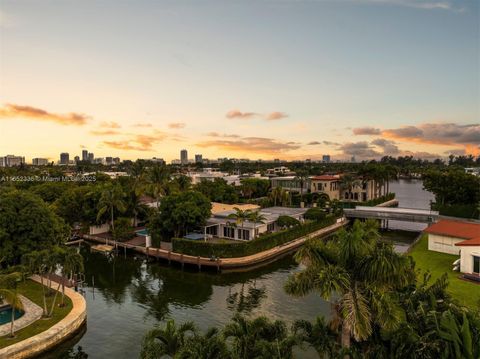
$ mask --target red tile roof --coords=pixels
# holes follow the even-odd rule
[[[341,180],[340,179],[338,176],[330,175],[321,175],[319,176],[315,176],[310,179],[314,180],[329,181]]]
[[[451,237],[470,239],[480,236],[480,224],[473,223],[469,222],[465,222],[448,220],[441,220],[424,230],[424,232],[434,234],[443,235]]]
[[[480,237],[476,237],[474,238],[470,239],[454,244],[457,246],[480,246]]]

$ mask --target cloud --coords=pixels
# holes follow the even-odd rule
[[[103,136],[114,135],[118,135],[121,133],[115,130],[93,130],[89,132],[89,133],[95,136]]]
[[[131,135],[127,138],[123,140],[119,141],[103,141],[103,144],[109,147],[114,148],[120,150],[126,150],[147,151],[152,150],[153,146],[165,140],[168,136],[164,133],[158,130],[155,130],[153,135],[135,134]]]
[[[361,158],[374,158],[378,157],[382,155],[380,152],[376,151],[372,145],[366,141],[361,141],[359,142],[351,142],[340,145],[339,149],[344,155],[349,156],[353,156]]]
[[[221,134],[217,132],[209,132],[204,135],[211,137],[217,137],[234,138],[238,138],[242,137],[240,135],[232,134]]]
[[[187,125],[184,123],[177,122],[179,123],[169,123],[168,126],[170,129],[181,129],[185,127]]]
[[[224,151],[228,151],[266,155],[264,154],[273,155],[278,154],[278,152],[286,152],[300,148],[299,144],[292,142],[283,142],[269,138],[257,137],[244,137],[237,140],[210,140],[197,143],[197,146],[207,148],[214,147]]]
[[[98,126],[102,128],[118,129],[121,128],[121,125],[116,122],[112,121],[110,122],[102,121]]]
[[[306,144],[309,145],[318,145],[323,144],[321,142],[317,141],[312,141]]]
[[[372,141],[371,140],[371,144],[376,146],[382,148],[384,156],[385,155],[392,155],[390,156],[396,155],[400,153],[400,151],[398,147],[395,143],[395,142],[385,139],[381,138],[378,138]]]
[[[258,114],[253,112],[242,112],[238,110],[232,110],[228,112],[227,111],[226,117],[230,119],[249,119],[259,115]]]
[[[137,123],[131,126],[135,127],[144,128],[149,128],[154,126],[150,123]]]
[[[379,135],[381,132],[381,130],[377,128],[369,127],[368,126],[366,127],[354,128],[353,131],[354,135]]]
[[[282,112],[274,111],[276,112],[272,112],[266,115],[266,120],[279,120],[285,118],[289,117],[288,116],[286,113]]]
[[[2,108],[0,108],[0,118],[8,119],[13,118],[26,118],[34,120],[49,121],[55,122],[64,125],[85,125],[89,119],[89,117],[83,114],[73,112],[68,114],[55,114],[39,108],[29,106],[25,106],[13,104],[7,104]]]
[[[322,144],[329,146],[339,146],[340,144],[336,142],[328,141],[325,140],[321,142],[324,143]]]
[[[342,1],[360,4],[385,5],[397,6],[425,10],[442,10],[449,11],[460,12],[464,11],[464,7],[458,5],[455,1],[449,0],[388,0],[344,0]]]

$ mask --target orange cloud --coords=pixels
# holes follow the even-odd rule
[[[293,142],[282,142],[270,138],[252,137],[244,137],[237,140],[210,140],[197,143],[197,146],[206,148],[210,147],[214,147],[224,151],[229,151],[245,153],[251,153],[261,155],[275,155],[281,152],[286,152],[298,149],[302,146]]]
[[[99,127],[106,128],[118,129],[121,128],[121,125],[116,122],[113,121],[109,122],[104,122],[106,121],[99,123]]]
[[[75,113],[63,114],[65,115],[51,113],[45,110],[29,106],[24,106],[12,104],[7,104],[2,108],[0,108],[0,118],[8,119],[13,118],[26,118],[36,120],[50,121],[58,123],[64,125],[85,125],[89,119],[89,117],[83,114]]]
[[[238,110],[232,110],[228,112],[227,111],[226,117],[230,119],[249,119],[259,115],[258,114],[253,112],[242,112]]]
[[[170,129],[181,129],[185,127],[187,125],[184,123],[169,123],[168,126]]]
[[[89,133],[95,136],[102,136],[113,135],[117,135],[121,133],[115,130],[93,130],[89,132]]]
[[[133,127],[146,128],[148,128],[154,126],[150,123],[137,123],[133,125]]]
[[[266,120],[279,120],[285,118],[289,117],[288,116],[286,113],[282,112],[274,111],[276,112],[272,112],[266,115]]]
[[[127,150],[148,151],[153,149],[153,146],[161,142],[168,137],[166,134],[160,131],[156,130],[153,135],[135,134],[130,135],[127,139],[120,141],[103,141],[103,144],[109,147],[121,150]]]

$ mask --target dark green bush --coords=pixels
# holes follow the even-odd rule
[[[279,216],[277,220],[277,225],[282,228],[293,227],[299,225],[300,223],[298,220],[289,216],[284,216],[286,215],[282,216]]]
[[[248,256],[286,243],[333,224],[336,222],[336,217],[330,216],[319,222],[313,222],[305,224],[286,230],[261,236],[249,241],[241,242],[227,241],[224,243],[216,243],[190,240],[181,238],[176,238],[172,239],[173,251],[179,253],[196,256],[227,258]]]
[[[112,235],[115,240],[121,242],[126,241],[133,238],[134,236],[134,231],[129,218],[122,217],[117,219],[114,222],[114,228],[112,231]]]
[[[326,216],[326,212],[320,208],[316,207],[308,209],[304,215],[304,218],[308,220],[318,221],[323,220]]]
[[[438,211],[442,215],[455,217],[466,218],[473,218],[478,219],[480,214],[478,209],[476,205],[470,204],[462,204],[448,205],[444,205],[433,203],[432,205],[432,209]]]

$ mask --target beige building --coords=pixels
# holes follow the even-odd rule
[[[320,192],[328,195],[330,200],[340,200],[340,177],[337,175],[323,175],[319,176],[315,176],[310,178],[310,188],[312,193],[316,193]]]
[[[455,244],[460,249],[460,272],[480,276],[480,236],[474,238],[463,241]]]

